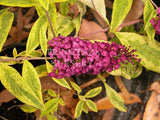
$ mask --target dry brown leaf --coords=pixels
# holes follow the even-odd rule
[[[111,108],[111,109],[106,110],[103,116],[102,120],[112,120],[112,118],[115,108]]]
[[[48,120],[46,116],[44,116],[41,118],[40,119],[40,114],[41,114],[40,110],[38,110],[34,112],[35,116],[36,116],[36,120]]]
[[[69,8],[69,12],[73,14],[75,18],[79,15],[79,10],[76,4],[72,5],[69,5],[70,9]]]
[[[156,81],[157,82],[152,83],[152,84],[149,90],[153,90],[159,94],[160,94],[160,83]]]
[[[102,29],[97,23],[93,21],[89,21],[85,19],[82,19],[82,23],[80,28],[79,35],[80,36],[90,33],[100,30],[102,30]],[[100,32],[102,33],[98,33],[93,35],[86,36],[83,38],[88,39],[94,40],[95,39],[106,40],[107,42],[107,37],[105,33],[104,32]]]
[[[41,78],[40,78],[42,89],[50,89],[58,91],[57,90],[59,86],[59,92],[66,91],[64,90],[68,89],[60,86],[51,79],[50,77],[46,76]]]
[[[116,82],[116,83],[121,91],[122,93],[129,94],[129,93],[122,80],[120,76],[116,76],[114,77]]]
[[[104,20],[104,18],[99,15],[95,10],[91,9],[92,14],[94,15],[100,25],[104,28],[106,28],[108,26],[106,20]]]
[[[144,8],[144,4],[143,0],[133,0],[132,6],[127,16],[124,21],[124,23],[136,20],[140,17],[142,16]]]
[[[31,28],[33,24],[30,24],[30,20],[31,21],[33,16],[35,12],[35,8],[33,6],[32,9],[31,7],[23,17],[22,10],[22,8],[17,8],[17,22],[16,26],[12,26],[11,31],[10,29],[9,36],[10,36],[6,41],[4,45],[5,46],[21,42],[21,41],[26,39],[28,37],[29,33],[29,32],[24,31],[23,27],[24,29],[27,25],[28,30],[29,29]],[[14,11],[16,11],[15,9]]]
[[[125,23],[126,23],[137,20],[138,19],[142,16],[144,8],[144,2],[141,0],[133,0],[132,6],[128,14],[124,20],[122,24]],[[117,28],[117,31],[121,31],[122,27],[123,26],[121,26]]]
[[[153,119],[154,120],[160,120],[160,108],[156,114],[154,114]]]
[[[106,7],[110,8],[111,10],[113,7],[113,3],[109,0],[105,0],[105,3]]]
[[[145,111],[143,116],[143,120],[160,120],[160,111],[159,107],[160,103],[160,95],[159,95],[154,91],[153,91],[149,99],[145,108]]]
[[[131,119],[134,120],[140,120],[140,113],[138,113],[135,118]]]
[[[22,37],[22,33],[23,29],[22,31],[23,25],[23,23],[22,18],[23,20],[22,8],[18,8],[17,22],[17,26],[16,24],[17,30],[17,36],[16,41],[17,43],[21,42]]]
[[[74,111],[70,109],[68,109],[64,106],[60,105],[60,109],[63,114],[66,115],[67,115],[71,118],[73,119],[71,120],[74,120]]]
[[[128,94],[120,93],[118,94],[122,96],[124,100],[124,104],[141,103],[141,101],[139,97],[133,94]],[[97,107],[98,110],[103,110],[107,109],[114,108],[114,107],[110,102],[108,98],[109,97],[104,97],[106,98],[103,98],[99,100],[95,103]]]
[[[25,25],[29,24],[32,19],[34,14],[35,14],[35,7],[32,7],[32,9],[31,7],[23,17],[24,25]]]
[[[15,98],[9,91],[5,89],[6,90],[3,90],[0,94],[0,107],[3,102],[8,102],[13,99]]]

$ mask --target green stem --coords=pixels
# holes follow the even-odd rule
[[[54,31],[51,21],[50,16],[49,18],[49,14],[47,10],[45,10],[49,24],[50,24],[51,30],[53,34],[54,37],[56,37]]]

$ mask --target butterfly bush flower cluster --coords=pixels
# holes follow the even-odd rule
[[[153,26],[153,29],[155,29],[156,34],[160,35],[160,6],[157,11],[157,15],[156,18],[152,18],[151,21],[150,21]]]
[[[112,72],[112,71],[117,69],[121,66],[120,63],[124,63],[131,62],[134,64],[132,61],[133,59],[140,60],[136,58],[138,56],[133,54],[136,50],[128,50],[131,48],[128,48],[122,45],[118,45],[117,43],[113,42],[112,43],[98,42],[95,41],[93,44],[92,42],[85,40],[83,40],[77,37],[75,38],[71,36],[69,37],[58,36],[60,37],[55,37],[47,43],[50,50],[49,55],[53,60],[54,68],[51,73],[47,73],[50,77],[54,77],[59,79],[65,77],[69,77],[73,75],[87,74],[91,74],[95,75],[105,71]]]

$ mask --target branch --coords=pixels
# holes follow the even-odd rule
[[[149,1],[154,5],[157,10],[158,8],[158,6],[151,0]]]
[[[46,57],[19,57],[19,58],[5,59],[0,59],[0,62],[7,61],[13,61],[26,60],[43,60],[52,59],[54,58]]]

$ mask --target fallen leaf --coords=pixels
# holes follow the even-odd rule
[[[110,108],[112,109],[107,109],[104,114],[102,120],[112,120],[113,115],[115,108]]]
[[[34,14],[35,14],[35,7],[31,7],[23,17],[24,25],[25,25],[29,24],[32,19]]]
[[[40,119],[40,114],[41,114],[40,110],[38,110],[35,112],[34,113],[36,117],[36,120],[48,120],[46,116],[44,116],[41,118]]]
[[[109,0],[105,0],[105,3],[106,7],[110,8],[111,10],[113,7],[113,3]]]
[[[143,0],[133,0],[132,6],[127,16],[124,21],[124,23],[136,20],[140,17],[142,16],[144,8],[144,4]]]
[[[120,76],[114,76],[116,83],[121,91],[122,93],[129,94],[129,93],[122,80]]]
[[[70,6],[69,12],[74,15],[74,19],[75,18],[79,15],[79,10],[76,4],[72,5],[68,5]]]
[[[32,27],[33,23],[30,23],[32,19],[34,14],[35,14],[35,9],[34,7],[30,8],[23,16],[22,12],[23,11],[22,9],[24,8],[17,8],[17,10],[15,9],[11,11],[17,12],[17,17],[14,17],[18,19],[16,21],[17,23],[14,27],[13,25],[9,33],[9,36],[4,45],[5,46],[11,45],[12,44],[19,43],[23,40],[27,39],[28,35],[29,35],[29,31],[25,31],[24,28],[30,29]]]
[[[157,82],[152,83],[152,84],[149,90],[153,90],[159,94],[160,94],[160,83],[156,81]]]
[[[134,120],[140,120],[140,113],[138,113],[135,118],[131,119]]]
[[[17,14],[18,12],[17,17],[17,26],[16,24],[17,30],[17,37],[16,41],[17,43],[21,42],[22,34],[23,29],[22,31],[23,25],[23,23],[22,18],[23,20],[22,8],[18,8],[18,10]]]
[[[160,111],[159,107],[160,103],[160,95],[159,95],[154,91],[153,91],[149,99],[145,108],[145,111],[143,116],[143,120],[160,120]]]
[[[5,89],[6,90],[3,90],[0,94],[0,107],[3,102],[8,102],[13,99],[15,98],[12,94]]]
[[[106,20],[104,20],[104,18],[99,15],[95,10],[91,9],[92,14],[94,15],[100,25],[104,28],[108,27]]]
[[[82,36],[96,31],[101,30],[103,29],[97,24],[97,23],[93,21],[89,21],[85,19],[82,19],[82,22],[79,33],[79,36]],[[107,42],[107,37],[105,33],[103,32],[95,34],[84,36],[85,39],[95,40],[93,39],[106,40]]]
[[[103,110],[107,109],[114,108],[114,107],[110,102],[108,98],[109,97],[105,97],[99,100],[95,103],[96,105],[98,110]],[[123,98],[124,100],[124,104],[130,104],[137,103],[141,103],[141,99],[137,96],[133,94],[129,94],[119,93]]]

